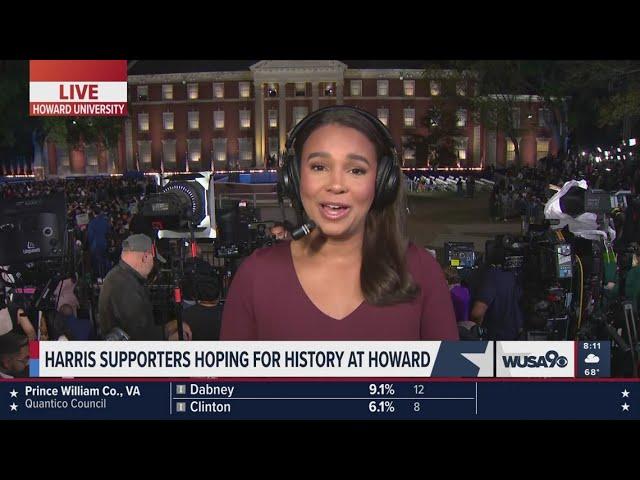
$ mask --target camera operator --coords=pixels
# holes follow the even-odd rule
[[[504,261],[503,251],[498,248],[488,248],[486,255],[488,266],[485,270],[477,296],[475,296],[473,305],[470,315],[470,319],[486,331],[485,340],[516,340],[520,337],[524,323],[524,316],[519,302],[522,294],[516,278],[513,272],[503,270],[502,265]]]
[[[616,210],[613,216],[614,226],[618,236],[613,243],[613,247],[618,256],[618,262],[617,267],[622,275],[618,279],[615,273],[616,264],[608,265],[610,270],[604,270],[609,274],[605,280],[610,280],[605,287],[606,297],[613,298],[621,295],[631,300],[635,311],[638,311],[640,299],[640,267],[639,263],[640,255],[640,195],[640,171],[634,175],[632,190],[634,197],[630,198],[629,204],[624,213]]]
[[[176,321],[171,321],[163,327],[156,324],[153,315],[153,308],[146,284],[147,278],[154,266],[154,257],[152,240],[148,236],[141,234],[130,235],[123,243],[120,262],[107,274],[100,292],[99,301],[99,317],[102,336],[107,335],[113,328],[118,328],[124,331],[131,340],[163,340],[166,336],[170,339],[177,338]],[[184,325],[185,338],[190,340],[191,332],[188,326]]]
[[[630,263],[629,268],[624,277],[624,296],[632,301],[634,310],[637,312],[640,307],[640,246],[636,243],[629,244],[628,249],[631,253]],[[609,282],[605,288],[606,293],[609,298],[614,298],[620,295],[620,291],[618,282]]]

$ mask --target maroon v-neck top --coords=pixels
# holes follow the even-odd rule
[[[337,320],[327,315],[317,308],[307,296],[300,283],[295,270],[289,242],[257,250],[241,264],[234,278],[224,308],[220,340],[227,340],[455,340],[459,339],[451,298],[442,270],[436,261],[428,252],[413,245],[409,246],[407,253],[408,268],[415,282],[421,286],[421,292],[413,302],[381,307],[363,303],[344,319]]]

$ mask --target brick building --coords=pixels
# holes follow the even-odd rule
[[[352,105],[366,110],[380,118],[389,128],[402,156],[404,166],[426,166],[427,158],[416,158],[416,152],[403,146],[407,137],[428,132],[421,121],[429,109],[443,102],[455,110],[456,120],[455,150],[461,166],[507,166],[514,158],[513,143],[501,132],[484,127],[464,104],[476,91],[472,73],[460,79],[447,70],[424,71],[414,62],[397,61],[393,68],[367,68],[367,61],[350,62],[309,60],[266,60],[257,62],[201,61],[145,61],[131,62],[129,70],[129,116],[125,121],[118,146],[109,151],[90,145],[76,151],[50,143],[44,151],[49,174],[115,173],[133,169],[148,171],[183,171],[264,168],[266,159],[282,150],[289,132],[298,121],[312,111],[325,106],[340,104]],[[558,150],[545,123],[541,99],[522,95],[513,111],[513,122],[517,130],[522,163],[532,165],[540,158]]]

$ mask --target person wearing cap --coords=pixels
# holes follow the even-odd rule
[[[155,256],[160,262],[165,260],[155,255],[151,238],[143,234],[133,234],[123,241],[122,250],[120,261],[106,276],[102,286],[99,298],[99,320],[102,337],[106,335],[115,328],[123,330],[131,340],[165,340],[165,334],[170,340],[177,336],[174,320],[163,327],[156,324],[154,320],[152,303],[146,285],[147,278],[153,268]],[[186,324],[184,330],[186,339],[190,339],[190,329]]]

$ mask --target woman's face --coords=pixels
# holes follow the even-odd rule
[[[327,237],[343,238],[364,232],[365,220],[374,199],[377,162],[375,146],[365,135],[353,128],[335,124],[320,126],[307,139],[302,150],[300,170],[301,180],[300,190],[303,206],[309,217],[313,219]]]

